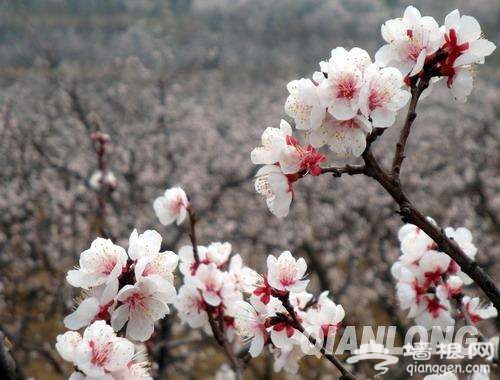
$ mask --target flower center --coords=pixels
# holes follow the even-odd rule
[[[145,305],[144,301],[145,297],[141,294],[139,293],[135,293],[125,300],[125,301],[129,306],[131,310],[145,309]]]
[[[89,345],[91,349],[91,363],[97,366],[101,366],[102,367],[108,360],[110,354],[112,350],[113,346],[112,342],[107,342],[101,347],[97,347],[96,343],[93,341],[89,341]]]
[[[355,77],[351,75],[346,75],[337,85],[337,97],[339,98],[352,99],[356,93],[357,89]]]

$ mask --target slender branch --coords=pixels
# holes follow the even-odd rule
[[[189,218],[190,226],[190,230],[189,235],[191,242],[192,245],[194,258],[196,263],[199,263],[198,244],[197,245],[196,230],[196,223],[197,221],[196,216],[192,207],[191,203],[188,204],[187,210]]]
[[[207,304],[206,311],[208,316],[208,320],[214,337],[217,342],[224,350],[233,367],[237,380],[243,380],[243,364],[236,354],[234,352],[224,333],[224,325],[223,314],[214,307]],[[193,250],[194,257],[196,264],[200,264],[196,234],[196,217],[191,202],[187,208],[190,224],[190,232],[189,234]],[[215,318],[216,313],[218,313],[218,319]]]
[[[492,278],[472,259],[463,251],[455,241],[447,236],[443,229],[429,221],[425,216],[410,200],[403,190],[399,179],[399,175],[406,145],[413,123],[416,117],[416,107],[421,94],[429,85],[431,78],[436,75],[433,61],[440,59],[442,52],[437,52],[434,59],[424,65],[424,74],[421,78],[414,77],[410,79],[412,91],[412,96],[405,123],[401,132],[400,138],[395,150],[391,173],[381,166],[371,151],[371,146],[376,139],[383,134],[384,129],[374,129],[367,137],[367,146],[362,155],[365,165],[363,169],[359,168],[355,170],[355,174],[364,174],[376,180],[389,194],[399,206],[399,212],[404,222],[416,225],[435,241],[439,248],[458,264],[463,272],[469,276],[484,292],[496,308],[500,310],[500,290]],[[324,173],[332,172],[336,176],[353,171],[352,167],[347,166],[343,168],[324,169]]]
[[[308,338],[309,342],[317,348],[317,341],[312,335],[307,333],[298,318],[295,312],[294,308],[291,304],[289,300],[289,293],[288,295],[279,298],[283,305],[287,311],[290,317],[283,315],[279,316],[286,321],[285,322],[289,324]],[[320,351],[325,358],[329,361],[341,372],[341,376],[338,380],[356,380],[356,378],[342,363],[335,355],[326,352],[325,347],[321,347]]]
[[[474,280],[478,286],[482,289],[497,309],[500,309],[500,291],[491,277],[472,259],[464,252],[454,240],[449,238],[445,233],[443,229],[437,226],[428,220],[423,213],[418,210],[403,191],[399,183],[395,183],[392,176],[380,165],[372,152],[369,150],[362,155],[366,165],[366,174],[376,180],[392,197],[399,207],[399,212],[404,222],[414,224],[432,238],[442,251],[448,255],[460,266],[461,270]]]
[[[224,326],[223,315],[220,311],[217,320],[214,317],[216,310],[214,307],[210,306],[207,310],[208,317],[211,328],[215,338],[218,343],[224,350],[227,356],[231,363],[236,375],[236,379],[240,380],[243,379],[243,365],[237,355],[235,354],[224,333]]]
[[[429,79],[424,78],[419,81],[417,85],[412,85],[411,90],[411,94],[412,94],[404,125],[401,131],[399,140],[396,147],[392,165],[392,174],[395,180],[398,181],[402,163],[403,163],[406,144],[411,130],[412,125],[417,116],[416,111],[417,104],[420,97],[423,92],[429,85]]]
[[[391,173],[382,167],[371,151],[371,145],[377,138],[383,134],[384,130],[374,129],[367,137],[367,146],[362,155],[365,165],[362,173],[376,180],[389,194],[399,206],[399,212],[404,222],[414,224],[432,238],[439,248],[458,264],[463,272],[469,276],[484,292],[496,308],[500,310],[500,290],[492,278],[472,259],[463,251],[455,241],[447,236],[443,229],[429,221],[425,216],[410,200],[404,192],[400,183],[399,176],[405,149],[412,125],[416,117],[416,107],[421,94],[429,85],[431,78],[436,75],[434,64],[446,53],[438,51],[435,55],[424,67],[424,74],[419,78],[415,76],[409,79],[412,90],[412,96],[407,115],[394,156]],[[342,175],[343,171],[347,173],[349,169],[324,171]]]
[[[330,173],[332,173],[334,177],[341,177],[342,174],[355,175],[360,174],[364,174],[365,169],[365,165],[346,165],[342,167],[331,167],[321,168],[321,174]]]

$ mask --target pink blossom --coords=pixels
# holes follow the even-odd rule
[[[162,225],[169,225],[175,221],[177,225],[180,225],[184,220],[187,215],[187,208],[189,204],[186,194],[182,188],[178,187],[174,187],[166,190],[163,196],[156,198],[153,204],[154,210]]]
[[[145,341],[150,338],[154,330],[154,322],[164,317],[169,311],[168,303],[172,303],[175,298],[175,288],[161,289],[151,280],[147,278],[143,278],[134,285],[126,285],[118,292],[117,299],[121,304],[112,313],[111,323],[114,329],[118,331],[124,326],[127,321],[126,336],[138,341]]]
[[[105,284],[117,279],[121,274],[127,263],[127,254],[123,248],[114,244],[109,239],[97,238],[92,243],[90,249],[81,253],[80,260],[80,268],[75,270],[70,270],[67,275],[66,280],[73,286],[87,289],[94,286]]]
[[[96,321],[84,331],[82,339],[75,348],[73,361],[80,371],[91,377],[104,377],[106,373],[121,370],[132,360],[134,353],[134,345],[128,339],[116,337],[112,328],[103,321]]]
[[[289,251],[286,251],[281,253],[279,257],[277,258],[271,255],[268,256],[267,261],[268,272],[267,273],[267,280],[270,286],[278,291],[299,292],[304,290],[309,282],[309,280],[304,280],[305,273],[307,269],[307,265],[304,259],[302,258],[295,260]]]

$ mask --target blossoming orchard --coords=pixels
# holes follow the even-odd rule
[[[442,25],[431,16],[424,16],[412,5],[400,17],[386,21],[380,28],[384,44],[373,55],[359,47],[334,47],[309,78],[294,79],[286,86],[288,97],[282,100],[287,117],[264,129],[249,157],[256,168],[255,191],[265,202],[268,210],[278,218],[287,218],[296,198],[305,196],[298,187],[298,183],[329,175],[332,188],[346,176],[365,176],[376,183],[393,199],[396,212],[402,221],[399,231],[393,231],[399,240],[400,257],[392,265],[391,272],[395,285],[393,295],[413,325],[431,331],[470,326],[477,328],[480,342],[495,342],[495,337],[481,334],[483,320],[496,318],[500,302],[499,285],[475,259],[482,254],[476,245],[481,237],[461,225],[445,226],[431,215],[425,215],[406,189],[401,177],[405,160],[412,160],[406,149],[410,140],[420,98],[433,96],[432,91],[440,86],[448,90],[450,107],[459,107],[473,91],[473,78],[496,46],[484,37],[477,19],[454,10],[444,18]],[[341,354],[330,348],[334,336],[341,337],[345,327],[355,324],[356,316],[342,306],[329,289],[311,290],[309,265],[292,246],[268,252],[263,271],[254,270],[237,252],[239,248],[228,242],[199,241],[197,204],[188,187],[172,187],[150,202],[159,223],[157,229],[131,230],[127,246],[121,246],[108,236],[97,237],[81,255],[77,266],[67,272],[66,283],[82,291],[73,311],[63,319],[67,332],[57,336],[55,346],[61,358],[73,367],[70,379],[155,379],[158,363],[149,360],[153,349],[150,340],[159,339],[158,324],[163,322],[184,324],[200,332],[202,339],[213,339],[228,360],[215,375],[218,379],[257,378],[251,367],[264,355],[272,355],[274,371],[296,374],[306,357],[314,357],[329,364],[330,379],[363,379],[367,377],[349,357],[355,353]],[[162,231],[177,229],[182,232],[184,227],[188,230],[190,245],[166,247],[162,244]],[[375,152],[377,143],[389,128],[397,130],[399,135],[392,151]],[[102,165],[92,181],[96,186],[116,186],[116,179]],[[426,380],[457,379],[461,374],[453,370],[436,373],[422,373]],[[493,373],[498,363],[498,337],[495,352],[486,362]],[[476,380],[494,378],[479,370],[467,374]],[[373,321],[374,325],[389,325],[394,321]]]

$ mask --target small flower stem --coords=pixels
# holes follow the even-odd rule
[[[316,347],[317,345],[316,339],[311,335],[307,333],[301,323],[298,319],[293,306],[291,304],[289,298],[289,293],[285,296],[278,297],[287,311],[290,317],[285,316],[281,316],[282,319],[308,338],[309,342]],[[356,378],[342,363],[334,354],[327,353],[324,347],[320,347],[320,351],[324,357],[334,365],[341,373],[339,380],[356,380]]]
[[[190,230],[189,235],[191,242],[192,245],[194,258],[196,263],[199,264],[199,260],[198,247],[196,235],[196,224],[197,220],[191,203],[190,201],[187,210],[188,214],[190,223]]]
[[[411,92],[411,98],[404,125],[401,131],[399,140],[396,147],[392,165],[392,175],[396,181],[399,181],[399,176],[402,164],[405,157],[405,148],[413,123],[416,118],[416,108],[420,97],[423,92],[429,85],[429,78],[422,78],[417,85],[412,85]]]

